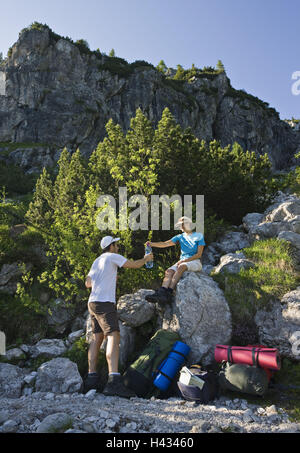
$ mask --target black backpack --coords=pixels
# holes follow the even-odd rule
[[[203,371],[199,365],[193,365],[189,370],[195,375],[201,379],[205,382],[201,390],[198,386],[186,385],[178,381],[177,385],[183,398],[188,401],[193,401],[200,404],[206,404],[214,399],[219,397],[219,389],[218,376],[214,372],[210,371]]]

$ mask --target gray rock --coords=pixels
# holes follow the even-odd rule
[[[33,389],[30,387],[25,387],[23,390],[22,394],[25,396],[29,396],[33,393]]]
[[[6,421],[9,419],[9,412],[5,410],[1,410],[0,413],[0,425],[1,425]]]
[[[5,294],[14,295],[17,289],[17,284],[24,272],[30,271],[33,267],[31,263],[25,264],[14,263],[10,264],[4,264],[1,269],[0,274],[0,291]]]
[[[57,358],[41,365],[38,371],[36,382],[36,390],[42,392],[65,393],[72,393],[80,391],[82,387],[82,379],[78,371],[77,365],[66,358]]]
[[[201,272],[186,272],[177,285],[175,300],[171,306],[166,307],[162,320],[162,328],[179,332],[183,342],[189,345],[191,349],[189,360],[194,363],[201,361],[204,365],[210,363],[213,359],[215,344],[226,344],[230,341],[232,329],[231,322],[231,314],[226,300],[222,291],[214,280],[210,277]]]
[[[278,428],[276,431],[276,432],[281,433],[299,433],[300,431],[300,424],[298,423],[283,423],[279,424]]]
[[[265,408],[265,412],[269,415],[276,415],[278,414],[277,409],[275,405],[270,405],[272,406],[269,406]]]
[[[73,343],[80,338],[81,338],[84,333],[84,331],[85,330],[81,329],[80,330],[73,332],[68,336],[68,340],[71,344]]]
[[[242,222],[243,220],[243,225],[246,231],[249,232],[250,232],[256,227],[263,221],[264,215],[259,213],[250,213],[243,217]]]
[[[73,420],[71,416],[65,413],[57,413],[48,416],[40,423],[36,431],[38,433],[62,433],[69,429],[71,429],[73,424]]]
[[[74,319],[75,313],[74,308],[61,299],[56,299],[54,306],[51,306],[51,315],[49,312],[47,315],[47,319],[48,325],[54,329],[57,334],[62,334],[69,328],[72,323]]]
[[[237,232],[231,231],[233,232],[228,232],[224,235],[222,237],[218,243],[216,245],[217,249],[219,250],[221,254],[229,254],[250,246],[250,241],[248,235],[242,232]]]
[[[281,301],[277,300],[273,301],[271,309],[265,310],[258,310],[254,319],[258,329],[260,342],[268,346],[278,348],[279,354],[283,357],[288,357],[295,360],[300,360],[300,353],[296,354],[293,346],[298,337],[295,334],[300,331],[300,285],[297,289],[286,294],[282,297]]]
[[[293,199],[295,200],[282,202],[279,206],[267,214],[265,218],[265,221],[270,222],[274,222],[289,221],[294,219],[295,217],[300,215],[300,199]]]
[[[290,243],[298,250],[300,250],[300,234],[290,231],[280,231],[278,235],[277,234],[278,239],[283,239]]]
[[[190,433],[207,433],[211,428],[211,423],[208,422],[204,420],[200,420],[196,425],[194,425],[190,431]]]
[[[121,364],[124,366],[126,365],[129,359],[129,358],[135,350],[136,346],[136,334],[135,330],[131,327],[127,326],[123,323],[119,321],[120,335],[120,354],[119,359]]]
[[[67,349],[63,341],[64,340],[56,339],[44,339],[40,341],[36,344],[36,345],[30,348],[30,354],[32,358],[44,357],[47,358],[53,358],[61,355],[65,353]]]
[[[77,317],[73,323],[72,322],[71,328],[71,332],[75,332],[80,330],[84,330],[85,332],[86,325],[86,321],[84,317]]]
[[[55,397],[54,393],[50,393],[52,392],[48,393],[45,397],[45,400],[53,400]]]
[[[22,344],[20,347],[20,348],[25,354],[29,354],[30,350],[30,346],[26,345],[27,344]]]
[[[17,263],[13,263],[11,264],[4,264],[1,269],[0,276],[0,287],[6,285],[9,281],[18,279],[22,274],[23,273],[21,268],[19,264]]]
[[[2,427],[2,432],[5,433],[16,433],[18,430],[18,423],[15,421],[13,420],[9,420],[5,422]]]
[[[26,358],[26,355],[25,355],[23,350],[19,348],[12,348],[14,349],[7,350],[6,353],[6,359],[10,361],[15,360],[21,360]]]
[[[25,373],[22,369],[16,366],[10,364],[4,363],[0,363],[0,396],[11,398],[18,398],[21,396],[22,388],[24,383],[24,379]]]
[[[231,253],[222,256],[219,265],[214,268],[213,272],[217,274],[218,273],[222,273],[225,271],[231,273],[239,273],[241,269],[247,269],[255,266],[254,263],[247,259],[243,253]]]
[[[118,313],[120,320],[130,327],[138,327],[152,319],[155,314],[155,306],[151,304],[145,300],[145,296],[154,292],[151,290],[142,289],[133,294],[127,294],[121,297],[118,301],[117,308],[118,306]]]
[[[94,389],[92,390],[91,390],[85,394],[85,398],[93,400],[95,396],[96,392],[96,390]]]

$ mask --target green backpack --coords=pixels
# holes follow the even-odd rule
[[[149,398],[154,394],[156,394],[156,388],[153,384],[159,366],[166,358],[172,349],[175,342],[181,339],[178,333],[161,329],[151,338],[146,348],[139,357],[126,371],[123,375],[123,381],[126,386],[135,392],[138,397],[145,398]]]
[[[224,362],[222,369],[219,374],[219,384],[222,389],[245,393],[253,395],[263,396],[266,392],[268,388],[268,378],[265,370],[259,367],[242,364],[232,364],[228,362]]]

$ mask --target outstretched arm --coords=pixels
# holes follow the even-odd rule
[[[149,255],[145,255],[144,258],[135,261],[131,260],[127,260],[123,266],[121,267],[125,268],[128,268],[137,269],[142,267],[145,263],[153,260],[153,254],[147,254]]]
[[[167,240],[169,241],[161,242],[148,242],[148,244],[152,247],[161,248],[165,248],[177,245],[171,240]]]

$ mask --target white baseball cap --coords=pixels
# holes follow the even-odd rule
[[[114,238],[111,236],[105,236],[101,241],[101,247],[103,250],[105,249],[113,243],[121,240],[119,239],[121,238]]]
[[[181,217],[175,225],[175,228],[182,226],[184,224],[192,224],[192,220],[188,217],[186,216],[182,216],[184,217]]]

